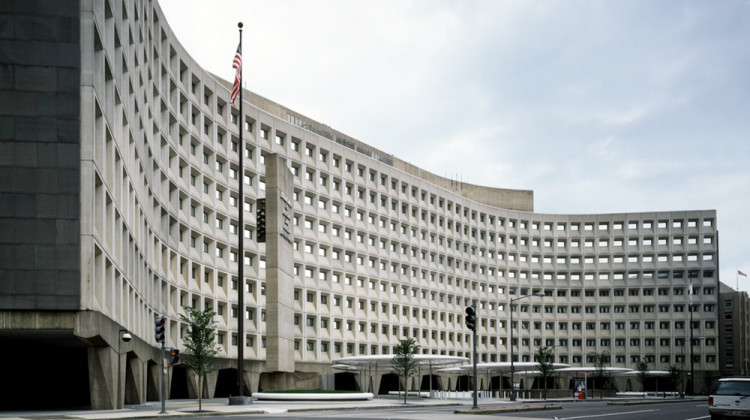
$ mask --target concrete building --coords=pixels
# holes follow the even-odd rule
[[[719,319],[721,351],[720,356],[720,376],[747,376],[750,372],[750,350],[750,300],[746,292],[735,291],[722,283],[719,308]]]
[[[225,396],[235,391],[238,345],[243,345],[246,390],[331,386],[331,360],[345,356],[389,354],[402,337],[414,337],[425,354],[471,357],[471,334],[462,323],[465,307],[477,301],[479,362],[508,362],[512,343],[519,361],[528,361],[539,346],[554,346],[556,362],[579,366],[591,365],[591,354],[609,352],[612,367],[631,367],[641,359],[657,370],[692,359],[696,373],[719,372],[719,292],[717,218],[714,210],[582,215],[553,215],[534,212],[533,192],[466,184],[432,174],[268,99],[246,92],[243,116],[228,103],[230,84],[204,71],[179,44],[155,0],[35,1],[5,1],[0,51],[0,355],[10,366],[0,389],[2,407],[79,406],[110,408],[159,398],[160,351],[153,337],[153,317],[167,315],[167,346],[181,348],[186,327],[179,318],[184,306],[216,309],[221,370],[210,376],[204,395]],[[170,397],[197,396],[196,379],[181,367],[170,368]],[[256,242],[256,200],[267,199],[267,243]],[[510,299],[542,293],[514,303],[514,325],[509,325]],[[358,384],[351,373],[338,375],[336,383]],[[237,331],[238,316],[245,318],[245,331]],[[244,293],[245,310],[237,306],[239,292]],[[244,263],[244,279],[238,279],[238,262]],[[120,340],[124,330],[134,335],[130,342]],[[238,197],[238,183],[244,182],[245,197]],[[245,237],[245,249],[238,249],[239,234]],[[244,153],[244,169],[238,168],[239,153]],[[692,333],[700,342],[686,345]]]

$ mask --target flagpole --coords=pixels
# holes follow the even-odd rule
[[[245,228],[244,221],[244,171],[243,162],[245,149],[243,138],[244,123],[243,106],[243,94],[242,83],[243,79],[242,68],[240,64],[239,73],[240,80],[239,97],[239,120],[238,124],[239,132],[239,155],[238,159],[239,173],[239,227],[238,231],[239,235],[238,242],[239,249],[238,266],[238,275],[239,279],[238,294],[238,365],[237,369],[238,381],[238,396],[242,398],[244,391],[244,348],[245,344],[244,327],[245,310],[244,299],[245,288],[244,271],[244,232]],[[239,37],[239,52],[242,53],[242,33],[243,23],[238,21]]]

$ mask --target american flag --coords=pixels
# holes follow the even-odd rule
[[[241,49],[241,45],[238,45],[236,53],[234,58],[232,67],[236,70],[233,87],[231,93],[230,100],[231,98],[231,104],[234,105],[237,97],[239,95],[241,87],[242,65]]]
[[[738,276],[747,277],[747,274],[739,270],[737,272]]]

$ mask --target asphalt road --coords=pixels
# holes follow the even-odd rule
[[[480,416],[476,414],[456,414],[456,410],[470,410],[472,406],[446,407],[405,407],[381,409],[359,409],[324,411],[313,411],[258,415],[233,415],[232,419],[254,420],[267,419],[312,419],[403,420],[482,420],[487,419],[508,420],[512,419],[563,420],[590,419],[621,420],[696,420],[709,418],[706,401],[687,400],[682,402],[623,405],[614,405],[596,401],[561,403],[553,404],[562,408],[551,410],[485,414]],[[212,419],[227,419],[225,416],[208,416],[199,418]]]

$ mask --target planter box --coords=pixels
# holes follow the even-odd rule
[[[257,400],[267,400],[290,401],[340,401],[363,400],[369,400],[373,398],[373,393],[284,393],[262,392],[257,392],[252,395],[252,397]]]

